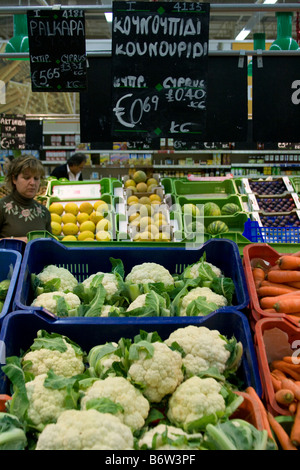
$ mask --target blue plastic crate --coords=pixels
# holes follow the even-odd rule
[[[0,248],[0,281],[7,279],[11,280],[9,287],[4,303],[3,307],[0,313],[0,327],[4,318],[8,313],[12,311],[14,296],[16,286],[21,265],[22,255],[17,251]]]
[[[249,219],[245,222],[243,236],[252,242],[257,243],[300,243],[300,227],[267,227],[259,226],[258,222]]]
[[[213,239],[206,242],[197,249],[185,249],[185,247],[164,246],[156,247],[140,247],[137,243],[119,247],[118,243],[104,247],[67,247],[53,239],[37,239],[28,242],[24,254],[15,299],[14,310],[24,309],[32,310],[33,293],[31,287],[31,274],[41,272],[46,265],[53,264],[66,268],[73,273],[80,283],[89,276],[97,272],[111,272],[111,267],[110,257],[122,260],[126,276],[135,265],[145,262],[154,262],[162,265],[169,270],[171,274],[181,274],[185,267],[199,260],[205,251],[207,261],[219,267],[224,273],[226,277],[231,277],[235,285],[235,293],[232,306],[241,311],[248,306],[249,300],[247,287],[241,259],[237,244],[227,239]],[[169,321],[166,317],[164,321]]]
[[[26,242],[22,240],[7,238],[5,238],[0,240],[0,248],[3,249],[7,249],[20,252],[21,254],[21,256],[24,252],[26,246]]]
[[[243,354],[241,364],[236,375],[244,382],[245,386],[253,386],[261,397],[262,391],[257,360],[249,324],[246,316],[232,308],[228,308],[225,312],[215,313],[206,317],[185,317],[183,322],[178,318],[174,318],[167,323],[162,323],[160,318],[153,318],[150,324],[143,318],[108,318],[104,324],[99,322],[94,318],[80,318],[75,321],[69,322],[64,319],[53,320],[45,317],[41,310],[30,314],[20,310],[12,312],[5,318],[0,335],[0,350],[1,368],[4,364],[7,356],[20,355],[21,351],[25,351],[31,346],[38,330],[42,329],[47,331],[65,335],[80,345],[86,353],[95,345],[118,340],[123,337],[132,339],[142,330],[149,332],[157,331],[163,341],[175,330],[189,325],[204,326],[210,329],[216,329],[229,338],[233,336],[243,344]],[[0,394],[9,393],[7,380],[3,373],[0,377]]]

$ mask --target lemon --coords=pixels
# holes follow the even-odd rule
[[[153,216],[154,221],[162,220],[166,220],[166,219],[165,215],[161,212],[156,212]]]
[[[81,241],[88,239],[90,239],[94,240],[94,234],[93,232],[88,230],[83,230],[85,231],[81,231],[78,235],[78,240]]]
[[[128,220],[130,221],[128,222],[132,222],[140,217],[140,214],[137,212],[134,213],[130,215]]]
[[[52,233],[53,235],[57,235],[56,236],[61,234],[62,228],[61,224],[57,223],[59,222],[51,221],[51,225]]]
[[[157,201],[161,202],[161,197],[157,194],[151,194],[149,197],[150,201]]]
[[[92,221],[88,220],[80,224],[80,232],[89,231],[90,233],[94,233],[96,229],[96,225]]]
[[[96,234],[96,240],[101,241],[110,241],[111,239],[109,232],[108,232],[104,230],[99,230]]]
[[[77,235],[79,228],[77,224],[72,223],[68,223],[64,225],[63,224],[62,230],[64,235]]]
[[[63,237],[62,240],[63,241],[77,241],[77,239],[75,235],[67,235]]]
[[[61,220],[63,224],[72,223],[76,224],[77,220],[76,215],[75,215],[72,213],[64,213],[61,218]]]
[[[107,203],[106,202],[102,202],[97,208],[96,211],[97,213],[104,214],[106,212],[108,212],[109,208]]]
[[[104,218],[98,222],[96,226],[96,232],[104,230],[106,230],[106,231],[111,229],[111,223],[108,219]]]
[[[171,235],[164,232],[160,232],[154,236],[155,241],[170,241],[171,237],[169,236]]]
[[[59,215],[60,215],[64,212],[64,208],[62,204],[58,202],[54,202],[50,204],[49,209],[50,213],[55,213]]]
[[[75,215],[76,217],[79,211],[78,205],[74,202],[70,202],[66,204],[64,209],[66,213],[70,213]]]
[[[154,240],[154,235],[149,231],[144,231],[139,234],[139,241],[150,241]]]
[[[150,204],[150,202],[151,202],[149,197],[147,196],[143,196],[139,198],[139,202],[142,204]]]
[[[139,198],[137,196],[133,195],[132,195],[128,197],[127,200],[127,204],[135,203],[139,202]]]
[[[135,181],[133,179],[129,179],[125,181],[124,186],[126,188],[131,187],[129,186],[134,186],[135,188],[136,184]]]
[[[85,239],[84,241],[95,241],[95,238],[88,237],[86,238]]]
[[[93,222],[96,226],[97,222],[99,222],[104,216],[99,212],[94,211],[90,214],[89,219],[89,220]]]
[[[152,178],[148,178],[146,182],[147,186],[152,185],[158,186],[159,183],[158,182],[155,178],[151,177]]]
[[[106,202],[100,199],[101,200],[96,201],[93,206],[94,210],[98,210],[96,209],[102,204],[106,204]]]
[[[60,224],[61,224],[61,216],[55,213],[51,213],[51,221],[56,222]]]
[[[87,202],[82,202],[79,207],[80,212],[84,212],[88,214],[89,215],[93,212],[93,208],[94,209],[92,204],[91,203],[86,201]]]
[[[84,222],[88,220],[89,220],[89,214],[88,214],[84,212],[80,212],[77,216],[77,221],[79,224],[80,225]]]
[[[140,219],[140,225],[141,229],[142,229],[153,224],[153,219],[151,217],[145,216]]]

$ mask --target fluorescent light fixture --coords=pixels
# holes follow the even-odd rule
[[[106,12],[105,15],[106,21],[110,23],[112,22],[112,16],[113,16],[111,12]]]
[[[266,0],[262,3],[265,4],[273,4],[277,3],[277,0]]]
[[[240,32],[235,38],[236,41],[241,41],[245,39],[249,34],[251,30],[249,29],[243,28]]]

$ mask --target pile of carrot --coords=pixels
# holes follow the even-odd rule
[[[290,436],[284,438],[285,446],[291,447],[289,450],[300,447],[300,359],[292,356],[286,356],[279,360],[275,360],[270,363],[270,373],[276,402],[282,407],[289,411],[289,412],[293,417],[293,421]],[[285,432],[286,431],[282,430],[279,434],[282,439]],[[276,427],[277,431],[281,430],[277,422]],[[269,417],[271,428],[273,420]],[[275,429],[272,430],[276,433]]]
[[[268,267],[257,265],[252,268],[252,274],[261,309],[265,312],[274,314],[283,313],[287,315],[295,322],[300,324],[300,251],[293,254],[280,255],[275,264]]]

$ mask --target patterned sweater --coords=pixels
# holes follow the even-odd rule
[[[23,198],[15,189],[14,191],[0,200],[0,238],[12,237],[26,237],[28,232],[40,230],[46,230],[51,233],[51,215],[47,208],[35,200]]]

